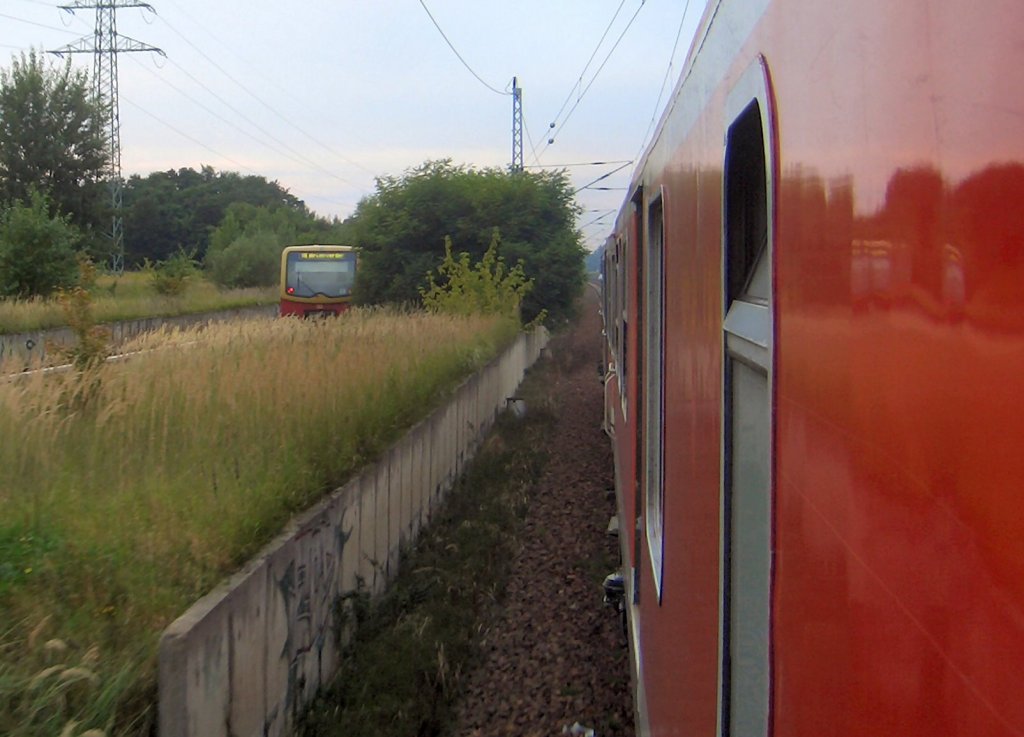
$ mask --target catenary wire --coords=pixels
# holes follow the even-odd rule
[[[590,186],[606,179],[614,174],[630,165],[633,161],[627,161],[627,162],[618,166],[614,169],[600,176],[587,184],[580,187],[574,191],[574,195],[584,190],[591,188]]]
[[[602,161],[586,162],[566,163],[539,165],[535,166],[531,165],[523,168],[564,168],[582,166],[613,165],[620,164],[628,164],[632,163],[632,160],[615,160],[613,161]]]
[[[579,230],[599,223],[610,215],[618,211],[615,210],[609,210],[604,212],[600,215],[585,223],[578,226]]]
[[[512,93],[498,89],[489,84],[474,71],[461,55],[444,32],[428,8],[423,0],[418,0],[433,24],[452,51],[467,70],[483,85],[491,91],[503,96],[508,96]]]
[[[625,4],[626,0],[622,0],[616,10],[601,36],[578,78],[570,90],[557,113],[552,117],[552,122],[557,121],[572,97],[573,91],[578,90],[581,86],[585,75],[617,18]]]
[[[593,52],[581,72],[577,81],[570,89],[557,113],[553,118],[555,122],[563,111],[571,98],[574,90],[577,90],[582,83],[583,77],[596,55],[613,25],[626,1],[622,0],[619,5],[594,48]],[[540,158],[528,127],[524,123],[533,156],[534,166],[541,166],[540,162]],[[546,145],[541,153],[547,149]]]
[[[633,15],[622,31],[587,85],[580,94],[570,110],[546,143],[540,154],[542,156],[552,144],[573,114],[582,100],[602,71],[625,35],[627,33],[642,9],[645,1],[641,0],[641,4],[637,8]]]
[[[645,148],[655,125],[662,98],[672,71],[679,42],[691,2],[691,0],[686,0],[682,15],[661,86],[648,127],[643,137],[638,151],[634,158],[638,160]]]

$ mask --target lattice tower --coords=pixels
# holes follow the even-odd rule
[[[118,95],[118,53],[147,51],[165,55],[162,50],[117,33],[116,12],[119,8],[142,8],[156,13],[152,5],[136,0],[75,0],[74,4],[58,6],[63,10],[72,13],[79,9],[95,9],[95,28],[93,36],[85,36],[66,46],[50,52],[60,56],[66,53],[94,53],[93,81],[97,105],[107,114],[108,178],[112,219],[110,235],[112,248],[111,268],[116,273],[123,272],[124,254],[124,240],[122,210],[122,188],[119,108]]]

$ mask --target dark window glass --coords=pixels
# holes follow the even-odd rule
[[[290,252],[287,259],[286,288],[289,295],[310,298],[318,296],[332,298],[349,296],[353,287],[356,270],[356,253],[324,252]]]

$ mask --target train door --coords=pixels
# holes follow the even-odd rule
[[[721,735],[731,737],[763,737],[769,734],[771,687],[770,612],[772,557],[773,466],[772,459],[773,415],[772,366],[773,344],[772,255],[772,201],[773,169],[767,74],[761,59],[740,80],[728,99],[723,204],[724,371],[723,375],[721,623]]]

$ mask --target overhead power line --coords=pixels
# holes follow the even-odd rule
[[[0,18],[8,19],[28,25],[54,31],[76,35],[74,31],[70,31],[65,28],[60,28],[33,21],[2,13],[0,13]],[[12,48],[21,48],[19,47],[9,47]]]
[[[261,173],[221,152],[211,147],[202,141],[189,134],[129,99],[122,96],[122,100],[140,112],[154,120],[183,138],[195,144],[221,159],[231,164],[239,170],[247,172],[255,176],[262,176]],[[341,205],[347,205],[351,203],[320,196],[312,195],[302,199],[315,199]]]
[[[244,129],[231,120],[211,108],[162,76],[157,74],[146,66],[139,64],[141,68],[162,83],[225,124],[259,144],[304,166],[310,165],[309,160],[302,160],[290,155],[279,148],[275,148],[273,144],[259,137]],[[184,69],[172,61],[182,72],[212,95],[215,94]],[[281,142],[263,129],[255,126],[259,130],[281,145]],[[242,115],[238,110],[228,104],[223,103],[238,116]],[[134,107],[141,109],[136,103]],[[161,121],[169,127],[168,123]],[[180,131],[174,130],[182,135]]]
[[[375,175],[375,173],[351,158],[331,148],[314,137],[297,124],[268,103],[226,70],[212,58],[198,47],[164,18],[159,16],[161,21],[175,34],[180,38],[230,81],[280,119],[289,125],[311,141],[338,158],[371,175]]]
[[[255,175],[258,173],[243,164],[232,159],[226,155],[216,150],[194,137],[188,134],[127,98],[121,97],[125,102],[162,125],[176,133],[182,137],[203,148],[216,156],[229,162],[239,168]]]
[[[291,146],[275,136],[262,126],[248,119],[251,126],[279,146],[281,150],[287,152],[289,158],[296,162],[314,169],[345,184],[352,186],[358,186],[343,177],[327,169],[315,161],[297,151]],[[201,81],[172,59],[171,63],[190,79],[220,101],[226,107],[242,119],[247,119],[246,115],[214,92]],[[268,147],[274,148],[254,137],[257,141]]]
[[[452,51],[463,65],[481,84],[494,93],[505,96],[511,94],[510,92],[497,89],[485,81],[465,60],[452,43],[436,20],[423,0],[418,0],[433,24]]]

